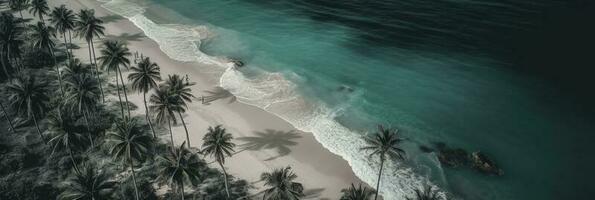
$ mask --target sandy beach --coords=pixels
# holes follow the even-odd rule
[[[191,62],[180,62],[172,59],[162,52],[156,42],[147,37],[131,22],[104,9],[100,6],[101,2],[86,0],[49,0],[51,8],[63,4],[76,11],[83,8],[95,9],[96,16],[105,20],[106,36],[100,39],[117,39],[127,42],[130,50],[149,57],[161,67],[162,78],[166,79],[168,75],[176,74],[189,77],[191,81],[196,82],[192,89],[193,93],[196,97],[213,97],[211,103],[203,104],[197,99],[189,105],[184,117],[190,133],[191,147],[201,148],[202,139],[208,127],[222,124],[234,137],[237,145],[236,154],[227,160],[225,165],[229,174],[246,180],[254,186],[252,193],[257,193],[263,188],[259,179],[262,172],[290,165],[298,177],[298,181],[304,184],[307,199],[337,199],[340,195],[340,190],[360,181],[354,174],[346,161],[330,152],[317,142],[312,134],[296,130],[292,125],[277,117],[259,108],[236,101],[232,95],[218,87],[218,79],[221,74],[213,73],[212,66]],[[134,110],[134,114],[141,116],[145,113],[142,95],[134,92],[129,88],[128,99],[139,108]],[[88,55],[86,42],[76,38],[76,44],[81,48],[75,51],[76,56],[84,62],[88,62]],[[175,144],[181,144],[186,138],[183,126],[179,124],[173,128]],[[159,130],[162,139],[169,140],[166,125]],[[96,49],[100,49],[101,41],[95,40]],[[110,96],[111,101],[115,101],[118,96]],[[216,164],[212,163],[212,167],[219,168]],[[114,81],[111,76],[108,81]],[[208,157],[206,161],[213,161]]]

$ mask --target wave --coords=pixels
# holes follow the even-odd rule
[[[346,160],[359,178],[370,185],[375,186],[377,177],[378,162],[369,159],[359,150],[366,145],[361,134],[351,130],[334,120],[338,110],[329,108],[320,103],[313,102],[313,100],[304,98],[297,90],[297,85],[286,78],[288,75],[279,72],[273,73],[262,70],[253,77],[248,77],[224,59],[210,56],[200,51],[201,42],[213,35],[206,26],[190,26],[175,24],[157,24],[144,16],[145,9],[140,5],[124,0],[113,0],[101,5],[106,9],[129,19],[149,37],[158,43],[161,50],[172,59],[187,62],[196,62],[219,65],[224,71],[219,80],[220,86],[231,92],[243,103],[259,107],[287,121],[300,130],[313,133],[317,141],[330,151]],[[407,196],[413,196],[413,189],[422,187],[424,183],[429,183],[426,178],[417,174],[409,167],[397,162],[389,162],[385,167],[381,183],[381,193],[385,199],[403,199]],[[441,196],[446,197],[445,192],[440,192]],[[255,65],[249,69],[259,69]],[[299,76],[290,72],[290,76]]]

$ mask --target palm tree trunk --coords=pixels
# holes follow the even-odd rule
[[[98,67],[95,54],[94,45],[93,40],[89,41],[90,47],[92,51],[92,52],[93,65],[95,66],[96,76],[97,80],[99,84],[100,90],[102,97],[102,102],[106,103],[105,102],[105,96],[103,91],[102,84],[100,80]],[[91,53],[90,54],[91,56]]]
[[[146,111],[146,118],[148,122],[150,128],[153,134],[155,140],[156,137],[156,134],[151,122],[149,114],[149,110],[147,104],[146,97],[146,93],[147,92],[143,93],[143,98]]]
[[[0,101],[0,106],[3,112],[5,117],[8,122],[11,129],[14,135],[15,133],[16,135],[16,130],[15,130],[13,125],[12,122],[8,116],[8,114],[3,104]]]
[[[69,62],[72,58],[70,54],[69,47],[69,45],[66,37],[66,33],[65,31],[63,32],[62,33],[64,39],[64,43],[66,51],[67,57],[68,55],[68,58]]]
[[[116,79],[116,87],[119,100],[121,109],[122,118],[124,119],[125,115],[124,114],[124,109],[121,97],[119,85],[118,78],[117,74],[115,77]]]
[[[36,127],[37,132],[39,135],[42,141],[44,141],[44,142],[47,146],[47,140],[46,142],[42,134],[36,119],[35,114],[32,114],[33,120]]]
[[[377,200],[379,191],[380,190],[379,185],[380,185],[381,177],[383,168],[384,160],[386,159],[382,158],[381,159],[381,164],[378,177],[376,189],[375,196],[374,200]]]
[[[131,156],[130,149],[128,149],[128,156],[130,167],[131,172],[132,174],[133,182],[135,190],[136,200],[139,200],[139,195],[138,188],[136,180],[136,176],[135,175],[133,162]]]
[[[2,52],[0,55],[0,63],[1,63],[5,74],[8,80],[11,80],[11,77],[8,71],[7,64],[6,66],[4,55],[5,53]]]
[[[187,139],[187,147],[190,148],[190,144],[189,135],[185,122],[182,115],[181,116],[181,112],[178,111],[178,113],[182,123],[185,130],[186,135]]]
[[[227,174],[225,169],[223,165],[219,160],[218,162],[221,167],[224,174],[224,183],[228,199],[229,198],[230,198],[229,188],[228,187],[228,183]]]
[[[54,64],[56,68],[56,70],[58,74],[58,76],[60,88],[61,93],[64,98],[65,94],[63,87],[62,79],[59,67],[57,63],[57,60],[55,56],[54,52],[51,47],[48,46],[48,49],[54,60]]]
[[[80,174],[80,170],[79,170],[74,158],[71,147],[70,146],[69,144],[68,146],[69,156],[72,162],[74,168],[77,173]]]
[[[73,54],[72,48],[73,46],[72,41],[71,30],[68,30],[69,40],[70,47],[69,50],[72,57]]]
[[[183,200],[185,199],[184,192],[185,194],[184,189],[184,184],[182,180],[181,185],[181,196],[182,200]]]
[[[91,46],[89,41],[87,41],[88,45],[88,51],[90,64],[93,65],[93,59],[91,51]],[[92,71],[96,73],[96,69],[95,71]]]
[[[126,86],[124,82],[124,78],[123,80],[121,69],[119,67],[117,68],[118,72],[117,73],[119,74],[122,85],[122,89],[123,89],[126,102],[127,110],[128,110],[128,114],[129,118],[131,116],[129,102],[127,96]]]
[[[91,131],[88,119],[88,114],[85,109],[84,111],[83,109],[83,115],[87,128],[88,136],[92,147],[94,147],[94,143],[92,138]]]
[[[173,137],[173,133],[172,131],[170,119],[168,118],[167,122],[168,121],[169,130],[171,139],[171,146],[173,150],[175,147]]]

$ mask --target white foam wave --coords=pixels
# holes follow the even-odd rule
[[[175,60],[190,62],[194,61],[209,64],[215,64],[221,66],[225,71],[220,78],[220,85],[236,96],[242,102],[259,107],[282,118],[301,130],[313,133],[315,137],[324,147],[348,161],[355,174],[362,180],[375,187],[379,163],[368,159],[360,149],[365,143],[360,134],[350,130],[334,120],[334,111],[323,106],[309,101],[298,94],[294,83],[286,79],[282,73],[261,72],[259,76],[248,78],[241,72],[231,67],[229,62],[205,54],[199,50],[201,40],[208,38],[210,33],[206,26],[193,27],[180,25],[163,25],[155,23],[143,15],[145,9],[138,5],[124,0],[113,0],[101,6],[111,11],[127,18],[143,31],[149,37],[158,43],[162,51]],[[381,193],[386,200],[401,199],[413,195],[413,189],[422,187],[427,178],[419,176],[410,169],[397,163],[389,162],[385,168],[381,183]]]
[[[301,130],[313,133],[315,137],[325,148],[347,160],[355,174],[366,183],[375,186],[379,163],[368,159],[360,149],[366,145],[360,134],[355,133],[334,120],[335,112],[319,104],[313,104],[302,98],[295,91],[295,85],[277,73],[269,73],[258,78],[248,79],[242,73],[230,68],[223,75],[220,80],[221,86],[233,93],[243,102],[260,107],[282,118]],[[413,189],[422,187],[426,179],[416,174],[409,168],[396,163],[388,163],[385,169],[381,184],[381,193],[385,199],[403,199],[407,196],[411,196]]]

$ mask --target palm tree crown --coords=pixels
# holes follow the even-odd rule
[[[191,92],[191,90],[190,86],[194,85],[194,83],[189,83],[184,81],[179,75],[175,74],[176,75],[169,75],[169,76],[164,85],[182,100],[185,106],[187,102],[192,102],[192,98],[194,98],[194,96]]]
[[[70,30],[73,30],[75,26],[76,17],[73,12],[73,11],[68,9],[65,5],[61,5],[60,7],[55,7],[50,14],[50,21],[52,24],[59,32],[64,33]]]
[[[152,104],[150,107],[151,110],[155,112],[156,120],[160,123],[167,123],[167,120],[170,120],[176,123],[175,112],[182,110],[184,110],[183,105],[180,98],[179,98],[166,88],[161,87],[155,91],[155,94],[151,94],[150,101]]]
[[[440,195],[438,191],[432,186],[428,184],[426,184],[420,189],[421,188],[416,188],[414,191],[416,195],[415,196],[414,198],[406,197],[407,200],[441,200],[443,199]]]
[[[379,156],[381,160],[385,160],[387,157],[397,159],[404,159],[405,151],[400,148],[399,146],[403,139],[399,137],[397,129],[388,129],[379,124],[378,128],[378,132],[371,137],[366,137],[365,139],[368,146],[362,148],[362,150],[371,151],[369,155],[370,157]]]
[[[44,20],[43,16],[48,14],[48,13],[50,9],[46,0],[32,0],[30,4],[30,7],[29,11],[32,15],[37,16],[38,16],[40,20],[44,21]]]
[[[126,66],[130,65],[130,61],[128,58],[131,54],[129,50],[124,43],[117,41],[104,41],[104,48],[100,51],[102,55],[98,58],[100,61],[103,68],[107,70],[112,70],[116,71],[121,66],[127,67]]]
[[[234,151],[235,144],[231,141],[233,137],[230,133],[226,133],[226,130],[220,125],[216,125],[218,126],[208,128],[208,133],[204,136],[203,141],[204,141],[203,146],[202,152],[209,155],[213,156],[218,162],[223,163],[225,162],[225,157],[230,157]]]
[[[88,110],[93,109],[97,102],[100,97],[98,83],[90,74],[81,74],[72,77],[72,80],[66,82],[67,90],[66,101],[70,103],[76,111],[81,112]]]
[[[189,182],[193,185],[197,185],[200,181],[200,171],[203,166],[204,168],[204,163],[200,161],[199,157],[196,153],[192,153],[189,149],[185,148],[185,144],[182,143],[179,148],[171,149],[167,155],[158,157],[158,161],[159,175],[157,179],[163,184],[178,186],[182,191],[182,198],[183,200],[184,192],[183,188],[185,182]]]
[[[291,167],[287,167],[285,168],[275,169],[272,173],[266,172],[261,175],[261,180],[263,180],[266,187],[268,187],[264,192],[263,199],[270,200],[297,200],[304,196],[303,191],[304,189],[302,184],[294,181],[298,177],[291,171]]]
[[[41,114],[45,111],[47,104],[49,101],[49,95],[47,89],[47,84],[33,75],[28,76],[21,76],[17,78],[13,83],[9,84],[6,88],[9,95],[8,99],[11,104],[13,108],[17,109],[17,112],[24,114],[30,118],[37,114]]]
[[[29,0],[9,0],[8,2],[10,9],[16,12],[19,12],[21,16],[21,18],[23,18],[22,11],[27,9],[30,5],[29,4]]]
[[[39,22],[35,25],[32,25],[31,28],[33,31],[31,35],[31,37],[33,40],[33,47],[40,49],[46,49],[49,51],[54,48],[55,44],[52,40],[52,37],[55,37],[55,31],[53,27],[49,27],[44,24],[45,23]]]
[[[65,184],[65,191],[60,194],[58,198],[62,200],[106,200],[110,199],[116,184],[114,181],[110,181],[110,175],[103,170],[98,170],[95,166],[91,165],[87,165],[82,168],[80,173],[75,173],[73,177],[68,180]]]
[[[108,134],[108,138],[111,144],[110,153],[116,159],[121,161],[126,164],[132,161],[140,162],[144,162],[151,147],[152,141],[151,137],[145,133],[139,125],[136,120],[127,118],[119,120],[116,124],[115,130]]]
[[[155,63],[150,61],[150,57],[146,57],[141,61],[139,62],[137,67],[131,67],[132,73],[129,74],[128,78],[132,83],[132,87],[133,89],[143,93],[147,93],[150,89],[158,87],[156,82],[161,81],[160,70],[159,66]]]
[[[64,80],[70,82],[75,82],[76,77],[80,75],[86,74],[90,74],[91,70],[89,66],[87,65],[82,64],[78,58],[75,58],[75,59],[68,61],[68,63],[62,74]]]
[[[77,14],[79,19],[75,22],[76,30],[79,36],[83,38],[88,42],[92,41],[94,37],[99,37],[104,35],[105,27],[102,25],[103,21],[99,19],[94,16],[94,10],[82,10]]]
[[[359,187],[355,187],[353,183],[349,188],[341,190],[343,196],[339,199],[342,200],[370,200],[371,198],[374,194],[374,190],[370,189],[366,187],[362,187],[360,183],[358,186]]]

